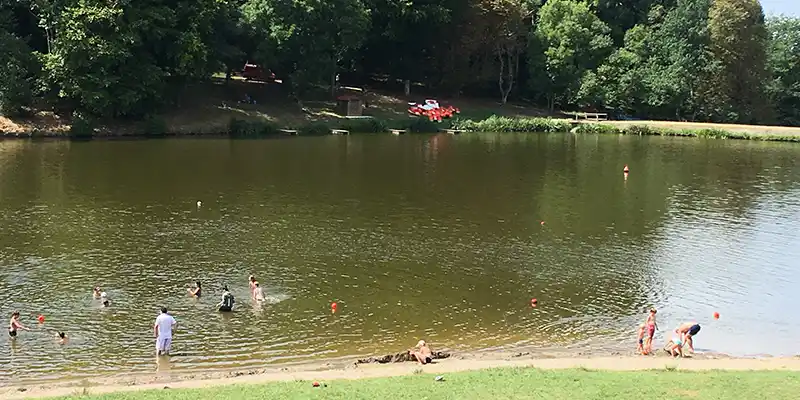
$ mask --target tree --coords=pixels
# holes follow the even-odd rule
[[[566,104],[577,100],[581,80],[586,72],[597,67],[610,52],[613,44],[609,34],[610,28],[592,13],[586,2],[571,0],[549,0],[540,10],[534,41],[529,51],[537,52],[541,48],[544,56],[541,63],[533,63],[533,69],[544,67],[547,84],[545,89],[549,108],[553,110],[556,103]],[[535,69],[533,75],[543,75]],[[541,82],[532,82],[540,86]]]
[[[0,114],[12,116],[24,113],[27,107],[32,105],[34,94],[34,89],[40,70],[38,60],[26,42],[12,33],[14,25],[10,14],[0,8]]]
[[[766,66],[766,54],[767,34],[763,11],[758,0],[713,0],[709,15],[709,27],[712,51],[716,60],[720,63],[721,73],[715,76],[713,95],[717,97],[717,102],[729,105],[732,111],[726,119],[739,122],[752,123],[769,119],[769,110],[765,94],[765,83],[767,79]]]
[[[769,41],[767,51],[767,64],[771,75],[767,85],[767,92],[772,103],[775,107],[778,122],[785,125],[800,126],[800,18],[779,17],[768,20],[767,27],[769,35]]]

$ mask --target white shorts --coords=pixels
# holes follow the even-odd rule
[[[171,337],[167,338],[158,337],[156,340],[156,350],[160,352],[168,352],[170,351],[172,338]]]

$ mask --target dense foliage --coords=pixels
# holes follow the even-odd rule
[[[553,109],[597,109],[641,118],[680,119],[723,122],[800,124],[800,19],[783,17],[766,20],[757,0],[215,0],[0,0],[0,112],[11,115],[49,108],[61,114],[74,113],[84,118],[142,118],[172,103],[183,85],[209,79],[213,73],[239,71],[247,61],[265,66],[283,78],[294,95],[304,97],[312,87],[335,87],[337,74],[345,81],[370,84],[381,83],[397,90],[423,87],[426,92],[447,95],[496,96],[503,104],[509,99],[526,99]]]

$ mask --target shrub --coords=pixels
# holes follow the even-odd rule
[[[265,120],[247,120],[232,118],[229,123],[228,132],[229,136],[241,138],[246,137],[256,137],[272,135],[279,133],[279,127],[273,122]]]
[[[351,133],[375,133],[384,132],[388,129],[386,124],[384,121],[373,118],[367,119],[356,119],[346,120],[342,125],[342,129],[348,130]]]
[[[83,139],[90,138],[94,135],[95,125],[94,120],[90,117],[78,112],[74,112],[72,118],[72,123],[70,127],[69,134],[70,138],[78,138]]]
[[[298,133],[302,135],[324,135],[329,134],[331,129],[328,125],[323,122],[311,122],[307,123],[298,129]]]
[[[166,135],[167,131],[167,126],[166,122],[162,117],[156,116],[148,116],[143,123],[143,128],[145,136],[154,137],[162,137]]]
[[[476,132],[542,132],[546,133],[561,132],[569,132],[571,127],[569,121],[561,119],[543,118],[513,118],[496,116],[492,116],[488,118],[477,122],[469,120],[462,121],[458,121],[453,125],[459,129]]]
[[[604,124],[588,123],[583,124],[579,124],[574,130],[575,133],[584,134],[621,134],[623,131],[612,125]]]

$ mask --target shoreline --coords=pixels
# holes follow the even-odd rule
[[[532,368],[548,370],[572,369],[614,371],[672,370],[687,371],[710,371],[714,370],[737,371],[766,370],[800,371],[800,356],[786,357],[742,358],[719,354],[704,353],[682,359],[675,359],[658,350],[653,356],[624,355],[570,356],[508,352],[454,354],[450,358],[435,360],[433,364],[423,366],[413,362],[378,364],[356,364],[355,359],[334,363],[322,361],[302,365],[276,366],[260,369],[238,370],[222,370],[170,373],[118,374],[85,379],[48,382],[20,382],[0,387],[0,397],[10,399],[56,397],[80,394],[101,394],[160,389],[191,389],[240,384],[262,384],[271,382],[352,380],[404,376],[419,374],[442,374],[499,368]]]
[[[416,118],[383,119],[375,118],[352,120],[345,119],[313,122],[299,125],[282,126],[268,120],[233,118],[226,123],[216,121],[205,126],[204,131],[187,131],[179,127],[167,127],[158,131],[104,128],[86,132],[71,132],[68,124],[51,131],[39,129],[13,132],[0,132],[0,140],[103,140],[126,139],[131,140],[171,138],[272,138],[302,136],[322,136],[331,135],[333,130],[344,130],[354,134],[390,134],[390,130],[403,130],[413,133],[431,134],[451,129],[472,133],[485,132],[516,133],[608,134],[646,136],[673,136],[715,139],[729,139],[786,142],[800,142],[800,127],[743,125],[668,121],[580,121],[549,117],[505,117],[494,115],[478,121],[456,118],[439,123]],[[286,130],[295,132],[290,134]]]

